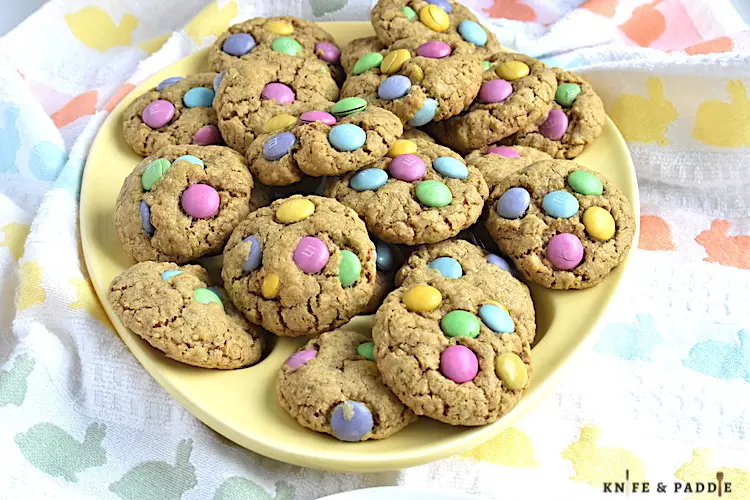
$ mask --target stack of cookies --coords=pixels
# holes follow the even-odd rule
[[[209,50],[209,72],[169,78],[135,100],[124,112],[124,139],[144,160],[128,175],[115,205],[115,227],[123,249],[138,263],[111,282],[110,301],[125,325],[172,359],[199,367],[229,369],[249,366],[262,360],[266,336],[312,336],[280,369],[277,387],[278,403],[301,425],[348,442],[386,438],[423,415],[453,425],[477,426],[494,422],[516,406],[531,378],[531,350],[536,332],[534,305],[525,280],[552,289],[578,289],[597,285],[629,251],[635,225],[629,202],[600,174],[571,161],[601,134],[605,119],[602,102],[585,79],[521,54],[505,53],[493,35],[465,7],[452,0],[381,0],[371,12],[375,36],[354,40],[340,51],[329,34],[313,23],[289,17],[257,18],[230,27]],[[375,313],[371,336],[340,328],[356,315]],[[205,269],[194,262],[221,255],[221,286],[212,284]],[[497,244],[496,254],[484,249]]]

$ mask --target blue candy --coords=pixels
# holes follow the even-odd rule
[[[174,84],[184,79],[184,77],[180,76],[176,76],[174,77],[170,77],[164,80],[157,85],[156,88],[157,91],[161,91],[165,88]]]
[[[435,159],[432,164],[435,169],[442,175],[446,177],[460,179],[466,179],[468,176],[468,168],[463,162],[453,157],[447,156],[443,156]]]
[[[496,212],[502,217],[508,219],[515,219],[521,217],[526,211],[530,203],[530,195],[528,191],[521,187],[514,187],[507,190],[499,199],[496,204]]]
[[[139,209],[143,230],[150,236],[154,235],[155,229],[150,220],[150,207],[145,201],[140,201]]]
[[[375,240],[376,252],[376,265],[379,270],[385,271],[389,271],[393,268],[394,264],[394,258],[393,253],[389,245],[384,242],[380,240]]]
[[[215,76],[213,80],[213,86],[214,92],[218,92],[218,90],[222,80],[226,73],[226,71],[222,71]]]
[[[406,76],[400,75],[394,75],[387,78],[381,82],[378,88],[378,97],[384,100],[394,100],[403,97],[409,93],[411,86],[411,81]]]
[[[506,310],[494,304],[485,304],[479,308],[479,316],[486,326],[496,333],[510,333],[514,331],[514,321]]]
[[[431,98],[427,98],[420,109],[416,113],[408,122],[409,125],[417,127],[425,125],[430,122],[431,122],[435,115],[437,110],[437,101]]]
[[[427,3],[441,7],[448,14],[452,12],[452,5],[446,0],[426,0]]]
[[[483,47],[486,43],[488,38],[485,30],[477,22],[470,20],[463,20],[458,27],[458,31],[465,40],[477,46]]]
[[[566,191],[554,191],[547,194],[543,199],[542,206],[544,210],[549,216],[559,218],[567,218],[572,216],[578,212],[579,208],[579,203],[575,196]]]
[[[367,406],[360,402],[354,401],[346,401],[337,405],[332,412],[330,419],[330,425],[333,432],[334,436],[343,441],[353,442],[360,441],[369,433],[373,430],[373,418],[371,413]]]
[[[251,243],[251,248],[245,261],[242,265],[242,269],[246,274],[260,267],[262,258],[262,249],[259,241],[256,236],[252,235],[243,239],[243,243]]]
[[[232,35],[225,40],[222,46],[222,50],[226,53],[234,56],[239,57],[251,51],[255,47],[256,43],[253,37],[246,33],[238,33]]]
[[[353,151],[360,148],[365,144],[366,138],[366,134],[363,129],[356,125],[347,123],[334,126],[329,133],[328,138],[329,142],[339,151]]]
[[[359,172],[350,179],[350,187],[357,191],[375,190],[384,185],[388,179],[388,175],[386,171],[376,168],[368,168]]]
[[[162,273],[162,280],[167,281],[172,277],[176,276],[183,273],[183,271],[181,270],[167,270],[163,272]]]
[[[177,161],[187,161],[193,164],[201,166],[202,168],[206,168],[204,162],[200,159],[193,155],[184,155],[175,159],[172,163],[173,166]]]
[[[433,269],[438,270],[443,277],[455,279],[460,278],[463,274],[463,269],[459,262],[455,259],[448,257],[440,257],[430,262],[429,267]]]
[[[275,161],[280,159],[286,155],[296,142],[296,136],[290,132],[284,132],[274,136],[265,142],[263,149],[264,158],[269,161]]]
[[[511,268],[507,261],[497,255],[493,254],[489,254],[486,258],[487,262],[495,265],[508,272],[511,272]]]
[[[211,89],[203,87],[196,87],[187,91],[183,97],[183,102],[188,108],[203,107],[211,107],[216,93]]]

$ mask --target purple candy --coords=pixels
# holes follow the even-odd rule
[[[150,220],[150,208],[145,201],[141,201],[140,204],[139,209],[142,225],[144,231],[151,236],[155,233],[155,229]]]
[[[286,360],[285,364],[293,370],[296,370],[317,356],[317,350],[313,349],[306,349],[308,350],[299,351],[294,353]]]
[[[322,60],[329,63],[334,63],[338,61],[340,57],[341,53],[340,49],[334,44],[329,42],[320,42],[315,45],[314,50],[315,54]]]
[[[494,103],[503,101],[510,96],[513,90],[511,84],[504,80],[500,79],[493,79],[482,84],[479,93],[479,98],[486,103]]]
[[[213,80],[213,86],[214,92],[218,92],[218,90],[222,80],[226,73],[226,71],[222,71],[215,76]]]
[[[178,82],[179,81],[184,79],[184,77],[180,76],[176,76],[174,77],[170,77],[164,80],[157,85],[156,88],[157,91],[161,91],[165,88]]]
[[[380,83],[377,93],[379,98],[385,100],[394,100],[402,97],[408,94],[411,88],[411,81],[406,76],[400,75],[394,75],[388,77]]]
[[[452,5],[446,0],[426,0],[427,3],[430,4],[438,6],[443,9],[446,13],[451,13],[452,11]]]
[[[497,214],[506,219],[516,219],[522,216],[526,211],[530,204],[530,195],[528,191],[521,187],[514,187],[507,190],[497,201],[496,208]]]
[[[430,41],[419,46],[416,53],[420,56],[428,58],[440,59],[449,56],[452,50],[450,46],[446,43],[441,41]]]
[[[495,254],[489,254],[486,258],[488,263],[496,265],[502,269],[506,271],[511,272],[510,265],[504,259],[499,256]]]
[[[251,244],[250,250],[246,259],[242,264],[242,268],[245,273],[248,273],[260,267],[262,259],[262,250],[261,245],[256,236],[252,235],[243,239],[243,242]]]
[[[397,179],[409,182],[417,181],[425,175],[426,169],[425,163],[419,156],[412,154],[405,154],[394,157],[390,164],[389,169],[391,176]]]
[[[213,145],[220,144],[224,141],[217,126],[212,124],[204,126],[197,130],[193,137],[193,143],[197,145]]]
[[[256,44],[255,39],[250,34],[244,33],[238,33],[232,35],[225,40],[222,46],[222,50],[226,53],[238,57],[244,55],[253,50]]]
[[[354,401],[346,401],[337,405],[332,412],[330,420],[330,425],[335,437],[343,441],[352,442],[361,441],[366,435],[372,431],[373,425],[373,419],[372,414],[366,405],[360,402]]]
[[[584,255],[584,251],[580,239],[575,235],[568,233],[561,233],[552,237],[548,243],[546,250],[546,256],[555,268],[561,270],[569,270],[575,268],[581,261]]]
[[[263,89],[261,95],[263,99],[275,100],[280,104],[284,105],[292,103],[295,99],[295,92],[288,86],[281,83],[268,83]]]
[[[486,152],[486,154],[494,154],[499,155],[506,158],[520,158],[520,153],[510,147],[500,146],[496,147],[489,148]]]
[[[305,236],[300,241],[294,251],[293,256],[293,260],[302,271],[309,274],[314,274],[319,272],[324,268],[328,261],[330,256],[329,250],[323,241],[315,237]]]
[[[564,135],[567,129],[569,123],[567,115],[562,111],[554,108],[549,114],[546,120],[539,127],[539,132],[545,137],[551,140],[560,140]]]
[[[324,111],[308,111],[301,114],[299,118],[301,122],[307,123],[311,123],[317,121],[319,121],[327,125],[332,126],[336,124],[336,118],[332,115]]]
[[[175,107],[170,101],[159,99],[148,104],[144,109],[142,113],[142,119],[145,124],[152,128],[160,128],[166,125],[171,121],[175,114]]]
[[[265,159],[269,161],[275,161],[280,159],[286,155],[296,142],[296,136],[290,132],[284,132],[270,138],[263,146],[263,154]]]

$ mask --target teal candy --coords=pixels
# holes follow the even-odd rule
[[[279,37],[273,40],[271,48],[274,51],[286,54],[291,56],[295,56],[302,50],[302,46],[293,38],[283,36],[285,37]]]
[[[407,19],[411,21],[415,19],[417,16],[416,12],[408,6],[404,6],[403,8],[402,6],[402,12],[407,18]]]
[[[422,126],[432,121],[437,111],[437,101],[431,98],[426,98],[422,106],[408,122],[409,125],[416,127]]]
[[[380,240],[375,240],[376,252],[376,264],[378,269],[384,271],[389,271],[393,269],[395,262],[392,250],[388,244]]]
[[[497,333],[510,333],[514,331],[514,321],[505,309],[493,304],[484,304],[479,311],[479,316],[488,328]]]
[[[183,99],[184,104],[189,108],[202,107],[211,107],[214,99],[215,94],[214,90],[203,87],[197,87],[191,89],[184,94]]]
[[[452,337],[463,336],[472,338],[476,338],[479,334],[480,330],[480,322],[477,316],[467,311],[459,310],[455,310],[446,314],[442,319],[440,323],[441,329],[447,336]]]
[[[603,192],[603,185],[601,180],[596,175],[582,170],[577,170],[568,175],[567,181],[569,186],[577,193],[584,195],[601,195]]]
[[[328,135],[329,142],[339,151],[353,151],[360,148],[365,144],[367,136],[364,130],[358,126],[353,124],[341,124],[333,127]]]
[[[458,27],[458,31],[464,40],[478,46],[483,47],[487,41],[487,33],[477,22],[469,20],[463,20]]]
[[[162,273],[162,280],[167,281],[171,278],[180,274],[184,271],[178,270],[167,270],[163,272]]]
[[[355,284],[359,280],[362,267],[359,258],[352,252],[344,249],[341,253],[341,260],[339,266],[339,277],[340,283],[343,288],[346,288]]]
[[[448,187],[442,182],[434,180],[427,180],[419,183],[416,188],[416,196],[419,201],[426,206],[438,208],[444,207],[452,202],[452,193]]]
[[[366,342],[361,344],[357,347],[357,351],[359,355],[365,358],[370,361],[375,361],[374,354],[374,342]]]
[[[143,172],[141,181],[143,189],[147,191],[150,191],[155,183],[160,180],[171,165],[169,161],[163,158],[159,158],[149,164]]]
[[[579,208],[578,200],[573,195],[566,191],[554,191],[547,194],[543,199],[542,205],[544,210],[549,216],[557,218],[567,218],[572,216],[578,212]]]
[[[187,161],[200,166],[205,169],[205,165],[203,161],[197,157],[192,155],[184,155],[175,159],[172,163],[173,165],[178,161]]]
[[[444,157],[439,157],[433,161],[433,167],[442,175],[446,177],[458,179],[466,179],[468,176],[468,168],[463,162],[455,158],[448,156],[442,156]]]
[[[386,171],[376,168],[369,168],[356,173],[350,180],[350,187],[356,191],[360,192],[368,190],[374,190],[384,185],[388,179],[388,175]]]
[[[459,262],[455,259],[448,257],[440,257],[433,260],[429,265],[429,267],[438,271],[443,277],[455,279],[460,278],[463,274],[463,269]]]
[[[212,302],[219,304],[223,309],[223,304],[221,300],[217,294],[213,291],[207,288],[196,288],[194,291],[194,297],[196,301],[202,304],[208,304]]]

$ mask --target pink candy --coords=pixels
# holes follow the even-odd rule
[[[562,111],[554,108],[549,114],[545,121],[539,128],[539,132],[545,137],[551,140],[560,140],[564,135],[567,129],[569,122],[567,115]]]
[[[336,124],[336,118],[332,115],[324,111],[308,111],[300,114],[300,121],[307,123],[311,123],[317,121],[319,121],[327,125],[332,126]]]
[[[292,103],[295,99],[295,92],[288,86],[281,83],[268,83],[263,89],[261,95],[262,99],[271,99],[276,101],[280,104],[284,105]]]
[[[479,93],[479,98],[486,103],[492,103],[501,102],[510,96],[513,90],[511,84],[504,80],[500,79],[493,79],[482,84]]]
[[[302,271],[309,274],[314,274],[319,272],[324,268],[328,261],[330,256],[329,250],[323,241],[315,237],[307,236],[302,238],[293,253],[293,260]]]
[[[193,184],[184,191],[181,198],[182,207],[186,213],[192,217],[202,219],[209,218],[215,215],[218,211],[220,204],[220,198],[218,192],[211,186],[204,184]]]
[[[199,145],[212,145],[221,144],[223,140],[217,125],[206,125],[196,131],[193,137],[193,143]]]
[[[341,53],[339,48],[332,43],[328,42],[319,42],[315,45],[314,50],[315,54],[322,60],[329,63],[334,63],[338,61],[340,57]]]
[[[432,41],[421,44],[416,51],[419,56],[438,59],[446,57],[450,55],[452,51],[451,47],[446,43],[439,41]]]
[[[391,176],[397,179],[409,182],[417,181],[425,175],[426,169],[425,163],[419,156],[412,154],[405,154],[394,157],[390,164],[389,169]]]
[[[486,152],[486,154],[494,154],[499,155],[506,158],[519,158],[520,154],[515,150],[509,147],[501,146],[497,146],[499,147],[495,147],[489,148]]]
[[[557,270],[569,270],[578,266],[583,258],[584,252],[580,239],[575,235],[568,233],[562,233],[556,235],[550,239],[547,246],[546,253],[547,258]]]
[[[463,383],[468,382],[474,379],[478,372],[478,360],[474,352],[468,348],[462,345],[454,345],[443,351],[440,357],[440,371],[444,376],[457,383]]]
[[[144,109],[142,113],[142,119],[145,124],[152,128],[160,128],[166,125],[171,121],[175,114],[175,106],[169,101],[161,99],[150,102]]]
[[[317,350],[313,349],[308,349],[302,351],[296,352],[289,357],[285,362],[287,366],[294,370],[295,370],[304,365],[308,362],[313,359],[317,356]]]

